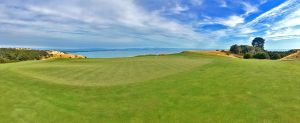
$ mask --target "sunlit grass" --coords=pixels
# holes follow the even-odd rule
[[[110,59],[91,59],[65,60],[35,61],[6,64],[0,65],[0,122],[7,123],[29,122],[50,123],[63,123],[78,122],[83,123],[93,122],[97,123],[102,122],[134,122],[138,123],[143,122],[160,122],[164,123],[169,122],[214,122],[247,122],[251,123],[256,122],[293,122],[297,123],[300,119],[300,61],[245,60],[199,54],[185,53],[176,55],[162,56],[148,56],[132,58]]]

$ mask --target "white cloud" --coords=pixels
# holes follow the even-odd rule
[[[170,9],[172,13],[176,14],[180,14],[185,11],[189,10],[189,7],[181,5],[180,3],[176,2],[175,7]]]
[[[288,0],[282,4],[259,16],[257,18],[243,26],[243,28],[256,28],[255,32],[271,41],[285,40],[294,39],[300,38],[300,8],[299,10],[300,5],[300,1],[296,0]]]
[[[299,1],[297,0],[289,0],[280,5],[262,14],[247,24],[247,26],[254,26],[258,24],[265,23],[273,23],[276,17],[280,17],[284,15],[285,15],[291,11],[289,10],[292,10],[299,5]]]
[[[159,15],[159,13],[151,12],[145,10],[139,6],[132,0],[126,0],[122,1],[118,0],[87,0],[83,1],[79,0],[56,0],[39,2],[39,0],[33,0],[23,5],[21,0],[17,0],[14,2],[4,2],[3,5],[4,9],[0,9],[0,13],[11,15],[7,17],[0,16],[0,24],[10,25],[9,31],[7,28],[0,28],[0,32],[9,32],[12,34],[19,35],[34,36],[41,35],[46,38],[49,37],[65,38],[69,40],[73,40],[84,39],[88,41],[101,42],[107,41],[118,42],[138,42],[142,41],[157,42],[163,42],[167,44],[172,44],[180,46],[191,46],[191,44],[196,44],[206,39],[206,36],[194,31],[194,28],[190,25],[185,25],[172,20],[170,20]],[[188,10],[188,7],[186,7],[177,3],[172,12],[179,13]],[[11,8],[10,13],[3,11],[11,6],[16,6]],[[30,19],[22,19],[30,15],[35,17]],[[21,11],[16,11],[15,8],[25,8]],[[20,16],[13,16],[17,14]]]
[[[244,19],[244,18],[239,16],[233,15],[231,16],[230,16],[227,18],[215,18],[207,17],[202,21],[198,22],[197,25],[206,25],[215,24],[219,24],[229,27],[233,28],[239,25],[239,24],[243,24],[245,20]]]
[[[268,2],[268,0],[261,0],[260,3],[260,5],[264,4]]]
[[[228,17],[230,18],[224,19],[217,19],[216,23],[231,27],[235,27],[239,24],[245,23],[244,22],[244,18],[243,18],[239,16],[234,15],[232,16]]]
[[[273,29],[278,29],[287,28],[287,27],[289,28],[297,26],[300,26],[300,9],[294,11],[288,15],[283,19],[275,24],[274,25],[272,28]]]
[[[245,14],[243,15],[247,15],[246,16],[252,13],[258,12],[259,10],[257,7],[257,6],[252,5],[246,2],[242,2],[243,6],[244,6]]]
[[[256,32],[258,31],[253,29],[253,28],[242,27],[237,30],[239,31],[238,34],[250,34]]]
[[[35,36],[57,38],[63,38],[70,41],[84,39],[84,41],[97,42],[125,43],[140,42],[144,41],[148,44],[152,42],[171,44],[174,46],[190,47],[202,44],[206,46],[213,44],[222,37],[235,35],[239,37],[255,36],[253,33],[262,32],[260,35],[274,40],[278,39],[295,38],[300,37],[299,24],[300,26],[300,4],[299,0],[289,0],[281,5],[261,15],[249,23],[245,24],[245,17],[252,13],[259,12],[257,6],[244,2],[238,5],[243,5],[246,14],[229,16],[225,18],[207,17],[206,19],[200,20],[199,25],[220,24],[228,28],[214,31],[196,28],[192,24],[182,23],[175,19],[167,18],[158,11],[150,11],[144,9],[133,0],[62,0],[53,0],[49,1],[31,0],[24,3],[22,0],[4,0],[0,5],[0,32],[18,35]],[[177,16],[181,16],[185,15],[196,20],[198,15],[188,12],[193,7],[203,5],[203,0],[190,0],[191,7],[177,2],[173,3],[173,7],[166,8],[162,11],[170,14],[174,14]],[[226,0],[220,0],[220,7],[228,7]],[[263,3],[267,0],[261,2]]]

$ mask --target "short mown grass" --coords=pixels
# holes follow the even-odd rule
[[[188,52],[179,54],[163,56],[148,56],[131,58],[109,59],[62,59],[42,61],[34,61],[5,64],[0,65],[0,122],[7,123],[73,123],[89,123],[130,122],[135,123],[146,122],[155,123],[159,122],[163,123],[184,122],[188,123],[209,122],[213,123],[218,122],[233,122],[254,123],[252,122],[271,123],[275,122],[282,123],[296,123],[300,121],[300,61],[243,60]]]

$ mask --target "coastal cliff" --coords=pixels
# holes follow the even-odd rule
[[[33,60],[44,60],[54,58],[87,58],[87,57],[80,55],[70,54],[58,51],[50,50],[36,50],[28,48],[0,48],[0,63],[7,63],[24,61]]]
[[[73,54],[68,54],[63,52],[52,50],[48,51],[45,51],[49,54],[50,58],[88,58],[86,56]]]

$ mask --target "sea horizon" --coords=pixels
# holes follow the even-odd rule
[[[80,49],[58,50],[60,51],[72,54],[76,54],[85,56],[89,58],[116,58],[129,57],[133,57],[143,55],[150,55],[169,54],[179,53],[181,52],[191,50],[197,50],[201,51],[210,50],[208,51],[216,50],[220,50],[218,51],[225,50],[229,50],[227,49],[206,49],[188,48],[133,48],[115,49],[101,49],[94,48],[90,49]],[[287,51],[292,49],[267,49],[270,51]]]
[[[67,48],[69,49],[63,48],[32,48],[30,49],[41,50],[54,50],[64,52],[70,54],[82,55],[87,57],[88,58],[115,58],[132,57],[144,55],[150,55],[169,54],[179,53],[181,52],[191,50],[197,50],[202,51],[209,50],[207,51],[217,50],[221,51],[222,50],[228,50],[230,49],[226,49],[218,48],[220,49],[214,48],[207,49],[195,48]],[[267,49],[265,50],[272,51],[284,51],[293,50],[291,49]],[[20,48],[18,47],[7,47],[10,48]],[[21,47],[24,48],[26,47]]]
[[[170,54],[179,53],[183,51],[190,50],[205,50],[203,49],[182,48],[127,48],[125,49],[93,49],[87,50],[89,49],[79,50],[59,50],[61,51],[72,54],[76,54],[85,56],[89,58],[118,58],[129,57],[133,57],[143,55],[153,55],[166,54]],[[209,50],[213,50],[215,49],[211,49]],[[207,48],[206,50],[208,50]]]

